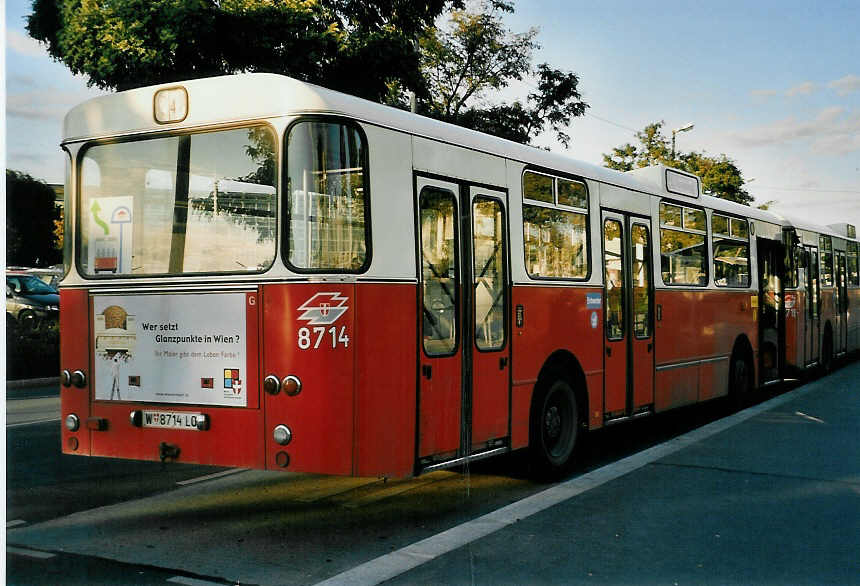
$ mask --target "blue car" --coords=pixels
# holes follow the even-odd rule
[[[45,283],[37,277],[26,273],[6,272],[6,302],[7,330],[32,331],[45,327],[57,322],[59,315],[59,295],[57,289]]]

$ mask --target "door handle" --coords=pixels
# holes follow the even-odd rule
[[[422,374],[426,379],[430,380],[432,377],[432,365],[424,364],[426,365],[422,365]]]
[[[647,348],[647,352],[651,352],[653,345],[653,343],[648,343]]]
[[[508,358],[506,357],[500,357],[499,364],[499,369],[502,370],[506,367],[508,362]]]
[[[607,356],[611,356],[612,354],[612,348],[608,346],[606,348],[606,352]]]

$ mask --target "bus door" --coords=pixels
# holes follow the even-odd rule
[[[508,271],[505,208],[505,194],[475,187],[461,190],[457,183],[418,177],[416,181],[421,281],[419,287],[420,336],[418,418],[418,461],[425,467],[503,445],[509,435],[509,350],[506,317]]]
[[[470,187],[471,212],[470,216],[471,248],[468,252],[471,258],[470,301],[472,316],[469,323],[473,341],[472,368],[471,421],[469,443],[471,454],[502,446],[509,435],[509,348],[507,331],[508,281],[505,194],[482,188]]]
[[[817,362],[820,358],[820,301],[818,247],[806,246],[807,254],[806,283],[806,316],[805,365],[809,366]]]
[[[837,355],[843,354],[847,351],[848,323],[847,315],[848,305],[847,280],[846,273],[846,257],[844,251],[834,251],[835,257],[835,295],[834,310],[837,314],[836,318],[837,324],[834,343],[834,350]]]
[[[649,221],[645,218],[612,212],[603,212],[604,299],[605,348],[604,357],[604,417],[607,422],[622,419],[653,410],[654,398],[654,363],[653,312],[653,296]]]
[[[785,322],[783,297],[784,277],[784,252],[782,243],[774,240],[757,238],[759,290],[759,351],[761,383],[777,380],[781,379],[782,365],[784,358]]]

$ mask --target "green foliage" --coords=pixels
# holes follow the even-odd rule
[[[380,100],[387,92],[388,84],[397,82],[414,89],[420,82],[417,53],[412,40],[449,5],[459,6],[462,0],[373,0],[364,2],[356,0],[34,0],[27,28],[32,37],[47,44],[49,54],[76,73],[88,75],[90,84],[103,88],[124,89],[174,81],[241,72],[268,72],[281,73],[374,100]]]
[[[628,143],[614,148],[610,154],[603,154],[604,166],[621,171],[627,171],[657,164],[661,164],[694,173],[701,178],[704,193],[746,205],[750,205],[754,199],[745,189],[742,173],[733,160],[723,154],[716,156],[709,156],[702,152],[676,153],[676,157],[672,161],[670,141],[663,133],[665,122],[661,121],[647,125],[642,131],[635,134],[640,146],[635,146]]]
[[[566,147],[571,138],[563,131],[573,117],[582,115],[587,107],[580,97],[577,75],[552,68],[545,63],[532,68],[532,53],[538,47],[535,28],[519,34],[505,29],[501,14],[513,12],[513,3],[506,0],[488,0],[467,11],[462,0],[176,0],[33,0],[33,13],[27,18],[30,36],[46,44],[49,54],[78,74],[88,75],[90,84],[107,89],[122,89],[239,72],[277,72],[364,98],[407,107],[407,91],[418,96],[419,110],[426,115],[527,144],[542,131],[551,130]],[[514,80],[537,79],[537,88],[522,101],[503,103],[485,101]],[[444,30],[433,25],[437,18],[447,9],[453,9]]]
[[[532,69],[532,53],[538,46],[535,40],[538,30],[531,29],[523,33],[513,33],[504,27],[500,13],[513,11],[512,3],[491,0],[474,11],[456,10],[452,12],[447,28],[429,27],[420,38],[421,68],[426,84],[425,90],[418,98],[419,110],[428,116],[526,144],[546,129],[551,129],[566,147],[571,139],[563,130],[573,117],[582,115],[587,107],[578,91],[578,76],[555,69],[544,63]],[[506,87],[512,82],[534,75],[537,79],[537,90],[528,94],[525,104],[517,100],[512,103],[486,103],[488,96]],[[395,101],[403,104],[405,100],[394,92]]]
[[[6,169],[6,230],[7,264],[25,266],[48,266],[62,262],[62,251],[58,245],[54,222],[59,219],[59,213],[55,205],[55,193],[47,184],[23,173]]]

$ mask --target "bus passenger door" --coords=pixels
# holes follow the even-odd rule
[[[649,411],[653,411],[654,399],[654,340],[652,312],[652,257],[650,245],[650,232],[646,218],[628,218],[630,238],[629,242],[630,258],[630,297],[629,312],[632,322],[632,329],[630,333],[632,381],[633,389],[633,414]]]
[[[805,365],[808,366],[818,361],[820,357],[820,300],[818,254],[818,247],[807,246],[806,293],[806,316]]]
[[[784,278],[784,250],[782,242],[759,237],[757,240],[759,289],[759,362],[760,384],[781,379],[783,371],[783,354],[781,350],[784,346],[785,338],[785,327],[783,294]]]
[[[654,339],[653,335],[650,232],[647,219],[623,214],[603,212],[603,244],[605,301],[604,420],[610,421],[629,417],[654,410]]]
[[[509,434],[509,361],[508,326],[506,318],[508,302],[507,241],[506,237],[505,194],[482,188],[470,187],[471,213],[471,248],[463,251],[464,258],[471,257],[471,296],[467,309],[471,309],[472,367],[471,400],[466,401],[467,419],[472,425],[465,428],[469,431],[469,453],[481,452],[503,446]],[[469,352],[464,355],[468,363]]]
[[[627,303],[626,273],[625,234],[624,217],[619,214],[603,212],[603,221],[604,299],[604,340],[604,419],[608,421],[628,416],[628,356],[626,323]]]
[[[418,459],[424,466],[460,455],[463,394],[463,376],[462,303],[460,291],[462,265],[460,258],[461,237],[460,226],[459,185],[452,183],[416,177],[419,240],[420,276],[418,298],[420,343],[418,360],[419,376],[418,421]]]

